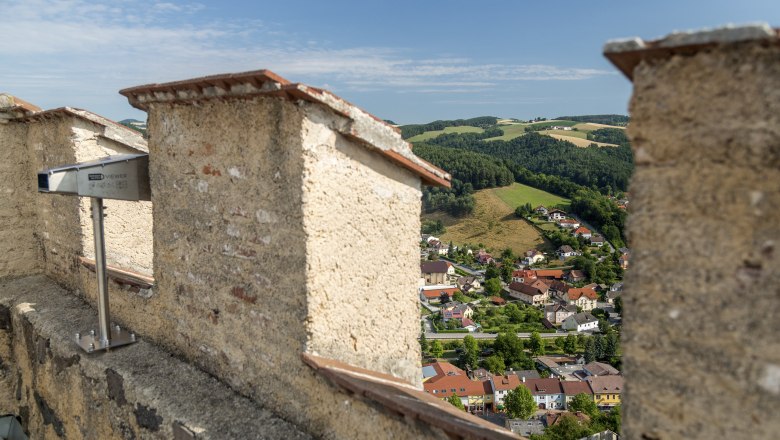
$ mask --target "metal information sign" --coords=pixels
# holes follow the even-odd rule
[[[38,173],[38,192],[90,197],[93,223],[97,282],[98,282],[98,329],[76,333],[75,342],[87,352],[105,350],[137,342],[135,334],[117,325],[111,327],[108,291],[108,281],[105,260],[104,223],[104,212],[103,199],[111,199],[135,201],[151,199],[147,154],[117,155],[94,161],[56,167]]]

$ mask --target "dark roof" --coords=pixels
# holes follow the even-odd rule
[[[562,253],[569,253],[574,252],[574,249],[569,245],[563,245],[559,247],[559,252]]]
[[[577,324],[583,324],[591,322],[596,322],[599,320],[589,312],[582,312],[571,316],[566,319],[574,319]]]
[[[610,365],[600,362],[596,362],[594,361],[583,366],[583,369],[587,370],[591,375],[598,376],[618,375],[621,373],[616,369]]]
[[[591,389],[587,382],[579,381],[562,381],[561,385],[564,392],[567,396],[571,396],[576,395],[582,393],[591,395],[593,394]]]
[[[520,378],[522,382],[522,378],[525,377],[526,380],[531,379],[537,379],[541,378],[537,370],[519,370],[517,371],[507,371],[506,374],[513,374]]]
[[[441,260],[433,261],[421,262],[421,273],[446,273],[451,265],[451,263]]]
[[[545,293],[541,289],[532,286],[528,284],[517,282],[513,282],[509,284],[508,289],[512,291],[519,292],[524,294],[533,296],[534,295],[542,295]]]
[[[540,379],[527,379],[524,385],[530,390],[533,395],[538,395],[561,394],[563,393],[560,380],[556,378],[544,378]]]
[[[410,144],[401,138],[399,129],[368,113],[352,104],[325,90],[298,83],[293,83],[268,70],[258,70],[246,72],[221,74],[161,84],[150,84],[124,89],[118,92],[127,97],[131,105],[147,112],[151,103],[194,103],[210,100],[252,99],[262,96],[309,102],[323,106],[347,120],[336,129],[346,137],[358,142],[419,176],[425,183],[436,186],[450,187],[450,174],[417,157],[412,151]]]

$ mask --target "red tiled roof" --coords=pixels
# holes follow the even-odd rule
[[[577,228],[573,233],[576,235],[577,234],[591,234],[591,231],[587,228],[580,226],[582,227]]]
[[[561,394],[563,393],[560,380],[556,378],[544,378],[540,379],[527,379],[524,385],[530,390],[532,395],[538,395]]]
[[[573,396],[582,393],[586,394],[591,395],[593,394],[591,389],[587,382],[577,381],[562,381],[561,386],[565,395],[569,396]]]
[[[563,274],[563,270],[536,270],[535,273],[537,277],[542,278],[550,278],[559,279],[563,278],[564,272]]]
[[[500,304],[505,304],[506,302],[507,301],[502,298],[497,296],[492,296],[491,298],[490,296],[490,301],[495,304],[499,305]]]
[[[587,288],[572,288],[567,292],[569,300],[575,301],[579,299],[580,297],[584,296],[591,300],[598,300],[598,295],[593,289]]]
[[[513,374],[509,375],[499,376],[493,376],[493,383],[496,391],[503,390],[512,390],[516,388],[522,384],[522,383],[519,377]]]
[[[438,397],[445,398],[454,394],[461,397],[472,396],[479,396],[489,394],[485,392],[485,385],[480,381],[474,381],[470,379],[464,374],[448,375],[437,376],[423,383],[424,389],[427,392]]]
[[[293,100],[300,100],[322,105],[353,122],[337,129],[345,136],[357,141],[417,175],[428,184],[436,186],[450,187],[451,175],[416,156],[412,151],[410,144],[400,137],[399,129],[389,124],[325,90],[298,83],[293,83],[268,70],[259,70],[247,72],[222,74],[160,84],[149,84],[123,89],[119,93],[127,97],[131,105],[147,112],[151,103],[192,103],[206,100],[251,99],[261,96],[267,96]]]
[[[448,362],[434,362],[427,364],[423,365],[423,367],[427,366],[431,366],[436,372],[438,377],[440,375],[445,375],[449,373],[460,374],[464,375],[466,374],[463,370]]]
[[[444,288],[428,289],[424,289],[422,292],[425,297],[431,299],[439,298],[442,293],[447,293],[450,298],[456,293],[460,291],[460,289],[456,287],[450,288]]]

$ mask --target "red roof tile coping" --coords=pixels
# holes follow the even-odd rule
[[[65,116],[72,116],[101,126],[107,129],[101,135],[104,137],[120,143],[143,152],[148,152],[147,144],[141,133],[136,131],[116,122],[89,111],[77,108],[67,107],[58,108],[37,112],[16,119],[22,121],[34,122],[48,120]]]
[[[417,389],[404,381],[389,375],[349,365],[342,362],[306,353],[302,353],[303,361],[335,386],[342,388],[350,394],[378,405],[387,412],[397,414],[410,421],[419,420],[421,424],[426,424],[444,431],[449,437],[479,440],[498,439],[518,439],[522,438],[507,430],[458,409],[441,399]]]
[[[337,129],[340,133],[367,146],[402,167],[418,175],[427,184],[435,186],[450,187],[451,175],[418,157],[412,151],[410,144],[402,139],[398,128],[392,125],[325,90],[298,83],[293,83],[267,69],[247,72],[222,74],[160,84],[149,84],[123,89],[119,93],[127,97],[131,105],[147,112],[151,103],[180,103],[216,99],[249,99],[260,96],[269,96],[290,99],[297,99],[325,106],[334,112],[352,121],[347,128]]]
[[[0,93],[0,111],[18,111],[25,115],[27,115],[41,111],[42,109],[28,102],[10,94]]]

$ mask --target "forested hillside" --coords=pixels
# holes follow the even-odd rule
[[[581,122],[586,122],[610,125],[623,126],[629,122],[629,117],[624,115],[610,114],[605,115],[591,115],[569,116],[561,116],[554,119],[567,120]]]
[[[595,188],[606,194],[626,190],[633,167],[632,153],[627,143],[619,144],[618,148],[603,148],[597,147],[579,148],[568,142],[555,139],[551,137],[532,133],[506,141],[499,140],[485,141],[478,134],[465,133],[461,134],[446,134],[427,141],[428,143],[450,148],[463,149],[486,154],[498,159],[505,160],[522,166],[533,172],[559,176],[583,186]]]
[[[496,125],[498,121],[498,117],[487,116],[483,116],[469,119],[447,120],[440,120],[425,124],[419,124],[405,125],[401,127],[402,138],[407,139],[416,135],[421,134],[427,131],[431,131],[442,130],[447,127],[460,126],[471,126],[483,128],[488,128]]]
[[[423,207],[426,212],[441,210],[456,216],[470,213],[474,208],[474,200],[472,195],[475,190],[510,185],[514,180],[514,174],[499,161],[488,156],[464,150],[450,149],[420,144],[414,147],[415,154],[422,158],[447,171],[453,176],[451,189],[423,187]]]

